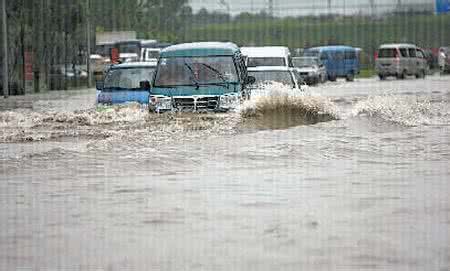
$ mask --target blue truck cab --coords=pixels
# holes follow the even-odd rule
[[[130,102],[134,102],[147,105],[149,100],[151,82],[156,67],[155,64],[143,62],[136,62],[132,63],[127,63],[111,66],[107,72],[103,81],[97,82],[97,94],[96,98],[97,104],[104,104],[108,105],[129,103]]]
[[[184,111],[197,112],[202,111],[225,112],[235,107],[246,96],[246,86],[254,82],[254,78],[247,75],[247,69],[244,58],[238,46],[232,43],[212,42],[200,42],[175,45],[165,48],[160,52],[160,56],[152,84],[149,101],[149,110],[154,112],[177,111]]]
[[[357,49],[349,46],[324,46],[320,47],[316,47],[305,50],[304,54],[305,56],[318,57],[323,64],[325,65],[327,72],[328,79],[331,81],[336,81],[337,78],[346,78],[347,81],[353,81],[356,75],[360,73],[360,68],[358,56]]]

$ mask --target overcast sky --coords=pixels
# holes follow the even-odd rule
[[[189,0],[195,12],[202,7],[212,10],[227,11],[226,5],[219,3],[222,1],[229,5],[231,13],[234,15],[244,11],[254,12],[258,12],[262,10],[267,10],[269,0]],[[316,14],[327,12],[327,0],[273,0],[274,6],[274,14],[278,16]],[[369,0],[332,0],[332,13],[344,13],[349,14],[361,12],[364,13],[370,13],[371,11],[369,3]],[[375,0],[375,12],[380,12],[395,8],[399,0]],[[400,0],[401,3],[405,5],[411,4],[416,5],[433,5],[434,0]]]

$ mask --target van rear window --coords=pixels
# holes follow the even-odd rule
[[[393,58],[397,57],[397,50],[395,49],[380,49],[378,54],[379,58]]]
[[[250,57],[248,60],[248,67],[267,66],[286,66],[287,64],[285,61],[285,59],[281,57],[280,58],[276,57]]]

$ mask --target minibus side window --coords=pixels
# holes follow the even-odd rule
[[[408,52],[406,48],[400,48],[400,50],[401,56],[406,58],[407,56],[408,58]]]
[[[413,58],[416,57],[416,49],[414,48],[409,48],[409,56]]]

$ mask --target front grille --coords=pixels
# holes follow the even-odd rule
[[[200,111],[213,110],[217,109],[217,108],[219,104],[219,97],[217,96],[212,96],[210,97],[180,97],[174,98],[174,104],[177,109],[181,111]]]
[[[194,98],[176,98],[174,99],[175,107],[180,108],[186,108],[186,107],[190,108],[194,108],[195,104]]]
[[[203,98],[198,98],[196,102],[196,109],[199,110],[213,110],[217,108],[219,103],[219,98],[217,97],[201,97]]]

